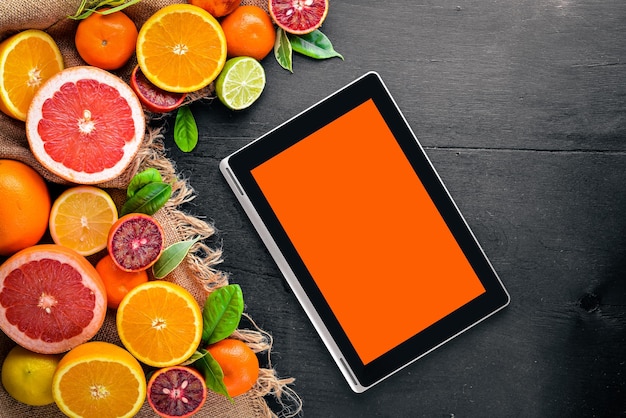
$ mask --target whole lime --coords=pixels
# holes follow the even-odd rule
[[[1,376],[2,384],[9,395],[18,401],[28,405],[39,406],[50,404],[54,402],[52,394],[52,378],[58,364],[62,356],[60,355],[41,354],[32,352],[18,345],[13,348],[7,355],[2,366]]]

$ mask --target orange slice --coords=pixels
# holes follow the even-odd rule
[[[172,4],[161,9],[151,16],[140,29],[137,42],[137,60],[142,72],[151,83],[164,90],[172,92],[185,93],[199,90],[208,85],[218,76],[225,63],[227,52],[225,35],[218,21],[206,11],[197,6],[189,4]]]
[[[121,347],[107,342],[93,341],[78,346],[67,353],[61,360],[53,377],[52,387],[54,400],[61,411],[70,417],[99,418],[130,417],[135,416],[144,402],[146,394],[146,379],[140,363],[129,353]]]
[[[62,56],[57,45],[51,36],[40,30],[31,29],[21,32],[7,39],[0,44],[0,110],[13,118],[24,121],[30,104],[35,93],[44,82],[64,68]]]
[[[119,336],[125,347],[140,361],[150,366],[159,367],[166,367],[180,364],[189,358],[196,350],[200,342],[202,334],[202,315],[200,307],[192,295],[183,287],[167,281],[150,281],[133,288],[122,300],[118,308],[116,322]]]
[[[110,195],[102,189],[92,186],[77,186],[66,190],[56,199],[52,206],[49,222],[50,234],[55,243],[71,248],[85,256],[94,254],[106,248],[108,235],[110,228],[118,219],[117,209]]]

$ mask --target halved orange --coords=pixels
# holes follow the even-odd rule
[[[49,227],[51,236],[55,243],[71,248],[85,256],[94,254],[106,248],[108,235],[110,228],[118,219],[117,209],[110,195],[102,189],[92,186],[76,186],[66,190],[53,202],[49,220]]]
[[[197,350],[202,334],[202,313],[200,307],[192,295],[184,288],[178,285],[167,281],[158,280],[141,284],[131,290],[122,300],[118,307],[116,321],[117,328],[120,339],[129,352],[133,354],[138,360],[150,366],[159,367],[166,367],[180,364],[189,358]]]
[[[52,389],[55,402],[61,411],[69,417],[96,418],[133,417],[138,413],[144,402],[146,394],[146,379],[140,363],[127,351],[120,347],[111,343],[98,341],[91,341],[78,346],[70,351],[61,359],[53,377]]]
[[[184,93],[200,90],[208,85],[219,75],[226,61],[227,51],[225,35],[218,21],[209,13],[200,7],[189,4],[173,4],[160,9],[145,22],[139,32],[136,52],[138,63],[143,73],[151,83],[166,91]]]
[[[0,110],[13,118],[24,121],[30,104],[35,93],[44,82],[64,68],[63,59],[59,49],[52,37],[41,30],[31,29],[19,33],[7,39],[0,44]]]

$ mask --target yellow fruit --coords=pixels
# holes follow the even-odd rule
[[[142,367],[132,355],[122,348],[111,343],[98,341],[93,341],[79,345],[67,353],[61,360],[53,377],[52,388],[54,400],[61,411],[68,416],[72,417],[95,418],[108,418],[131,417],[137,414],[145,399],[146,393],[146,380]]]
[[[187,290],[180,286],[170,282],[159,280],[141,284],[131,290],[123,299],[118,307],[116,321],[119,336],[125,347],[139,360],[148,365],[156,367],[166,367],[180,364],[189,358],[197,349],[202,335],[202,312],[197,302]]]
[[[29,405],[38,406],[50,404],[54,402],[52,394],[52,381],[54,373],[61,357],[60,355],[44,354],[35,353],[17,345],[8,354],[5,359],[2,366],[2,384],[9,395],[18,401]]]
[[[138,35],[136,55],[141,71],[151,83],[164,90],[172,92],[185,93],[199,90],[208,85],[218,76],[226,61],[227,49],[225,35],[218,21],[209,13],[200,7],[189,4],[173,4],[162,8],[150,17],[141,28]]]
[[[53,202],[49,221],[50,233],[55,243],[73,249],[82,255],[86,256],[94,254],[106,248],[108,235],[110,228],[118,219],[117,209],[110,195],[102,189],[92,186],[76,186],[66,190]]]
[[[10,116],[19,120],[25,121],[28,108],[36,91],[46,80],[64,68],[63,59],[58,47],[52,37],[40,30],[31,29],[19,33],[7,39],[0,44],[0,110]]]

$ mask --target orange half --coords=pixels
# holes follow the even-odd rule
[[[31,29],[19,33],[7,39],[0,44],[0,110],[13,118],[24,121],[30,104],[35,93],[44,82],[64,68],[63,59],[59,49],[52,37],[40,30]]]
[[[158,87],[169,92],[186,93],[199,90],[210,84],[220,73],[225,63],[227,54],[226,38],[218,21],[205,10],[190,4],[173,4],[159,10],[146,21],[139,31],[136,54],[139,66],[148,80]]]
[[[200,307],[194,298],[185,288],[170,282],[159,280],[141,284],[131,290],[122,300],[118,307],[116,321],[119,336],[126,349],[140,361],[150,366],[159,367],[166,367],[180,364],[189,358],[199,346],[202,334],[202,313]]]

